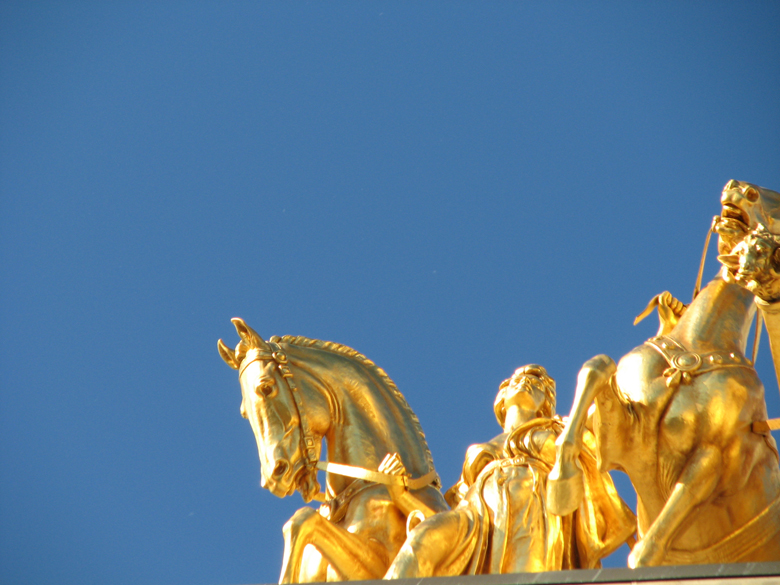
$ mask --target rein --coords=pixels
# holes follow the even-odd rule
[[[692,300],[694,300],[698,295],[701,289],[701,285],[705,263],[710,241],[711,236],[721,216],[715,216],[705,238],[705,242],[695,285]]]
[[[364,480],[385,485],[395,485],[402,486],[410,490],[416,490],[421,489],[433,483],[438,476],[435,470],[431,470],[426,474],[418,478],[413,479],[407,475],[395,475],[350,465],[328,462],[317,462],[317,468],[324,471],[347,477]]]
[[[310,429],[307,419],[300,413],[305,412],[302,396],[290,370],[287,357],[278,344],[268,340],[267,344],[271,352],[264,351],[258,348],[249,349],[239,371],[239,376],[248,365],[256,361],[273,359],[276,363],[279,371],[286,383],[296,409],[301,429],[301,448],[304,455],[306,469],[317,469],[330,473],[378,484],[402,486],[410,490],[418,490],[435,483],[439,478],[434,468],[423,476],[414,479],[407,475],[396,475],[345,464],[319,461],[316,450],[316,442]],[[321,502],[327,501],[326,493],[321,492],[314,499]]]

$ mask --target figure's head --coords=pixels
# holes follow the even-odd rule
[[[749,232],[757,228],[759,224],[765,226],[768,231],[775,234],[780,234],[780,193],[746,182],[731,180],[723,188],[721,199],[722,209],[721,214],[716,220],[714,228],[720,237],[718,249],[720,254],[729,254],[737,243],[741,241]]]
[[[287,356],[280,351],[275,351],[253,330],[240,319],[232,319],[241,340],[235,350],[231,350],[219,339],[218,347],[220,354],[226,363],[238,371],[242,394],[241,415],[249,421],[256,439],[261,466],[261,485],[279,497],[291,495],[296,489],[300,491],[305,501],[310,501],[319,490],[315,471],[307,463],[307,447],[303,443],[301,428],[301,415],[284,376],[288,375]],[[319,456],[319,440],[309,447],[315,451],[309,458],[315,461]]]
[[[555,381],[550,377],[544,367],[536,364],[530,364],[517,369],[511,377],[500,384],[494,405],[494,411],[498,422],[503,428],[506,421],[506,412],[509,407],[516,405],[523,409],[530,410],[538,417],[550,418],[555,414],[556,394]]]

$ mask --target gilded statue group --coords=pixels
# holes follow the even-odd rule
[[[579,373],[571,413],[562,418],[556,414],[556,384],[541,365],[524,365],[500,385],[493,409],[502,433],[467,450],[460,480],[444,494],[419,421],[387,374],[362,354],[344,345],[294,336],[262,338],[240,319],[232,319],[241,340],[235,349],[217,344],[222,358],[239,373],[242,416],[249,420],[257,441],[263,486],[281,498],[299,490],[306,502],[319,501],[319,508],[303,507],[285,524],[281,583],[548,571],[600,567],[601,559],[628,542],[630,567],[780,560],[780,456],[771,431],[780,429],[780,420],[768,417],[763,385],[754,368],[757,344],[747,347],[751,329],[756,340],[764,323],[776,367],[780,364],[780,194],[745,182],[730,181],[722,191],[722,214],[714,218],[710,233],[717,234],[720,272],[706,287],[699,289],[706,247],[692,303],[685,305],[667,292],[655,296],[639,320],[656,308],[660,322],[659,332],[616,362],[602,354],[586,362]],[[608,471],[621,470],[628,475],[637,494],[637,515],[620,499]],[[325,471],[326,489],[321,492],[317,471]],[[327,445],[327,461],[319,461],[323,439]]]

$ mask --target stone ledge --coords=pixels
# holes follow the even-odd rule
[[[543,585],[570,585],[594,583],[660,585],[667,585],[678,582],[688,585],[734,585],[743,583],[747,585],[780,585],[780,561],[766,563],[743,563],[708,565],[670,566],[635,569],[621,568],[611,568],[592,570],[578,570],[536,573],[523,573],[499,575],[488,575],[468,577],[443,577],[419,579],[401,579],[390,582],[399,585],[522,585],[526,584]],[[357,581],[351,583],[366,585],[379,585],[387,581]]]

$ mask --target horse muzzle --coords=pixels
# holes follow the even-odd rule
[[[287,458],[276,458],[267,465],[261,464],[261,487],[267,489],[277,497],[285,497],[293,494],[296,490],[301,480],[300,476],[304,470],[303,462],[301,461],[296,464],[292,464]],[[271,468],[270,474],[265,472],[266,468]]]

